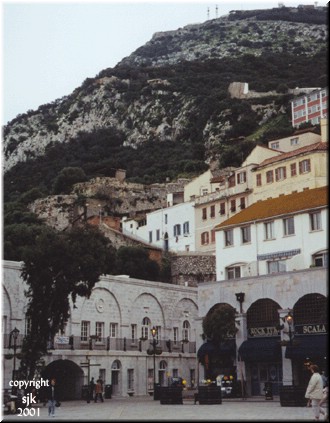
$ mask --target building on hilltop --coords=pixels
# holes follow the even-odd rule
[[[300,96],[291,101],[292,127],[299,127],[303,123],[311,122],[314,125],[319,124],[321,119],[328,117],[328,88],[325,88],[313,91],[305,95]]]

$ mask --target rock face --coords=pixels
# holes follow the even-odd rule
[[[208,21],[198,25],[189,25],[174,31],[156,33],[150,41],[123,60],[113,69],[103,70],[96,78],[87,78],[82,85],[67,96],[18,116],[4,127],[4,156],[3,165],[5,173],[18,163],[44,154],[46,148],[56,142],[65,143],[75,138],[82,132],[93,133],[100,129],[114,128],[123,136],[124,145],[136,147],[147,141],[165,142],[185,140],[189,142],[196,131],[192,129],[196,123],[201,129],[198,135],[207,149],[221,141],[234,121],[239,121],[241,117],[232,114],[230,108],[219,105],[219,99],[226,99],[228,85],[236,80],[231,80],[232,70],[223,73],[221,60],[238,59],[245,55],[261,58],[264,53],[269,56],[283,53],[305,58],[311,57],[326,48],[327,32],[327,23],[292,22],[281,20],[261,20],[257,12],[246,18],[237,12],[225,17]],[[206,74],[202,65],[211,61],[217,60],[220,73]],[[187,79],[187,62],[197,66],[191,72],[199,74],[198,81]],[[263,122],[268,113],[262,101],[262,112],[255,114],[254,119],[258,122]],[[282,105],[270,101],[269,108],[272,115],[280,112]],[[210,84],[210,80],[219,85],[217,95]],[[299,16],[299,10],[290,10],[290,18]],[[326,8],[321,9],[317,17],[326,17]],[[283,73],[275,64],[274,72]],[[214,67],[209,65],[207,72]],[[268,91],[261,88],[257,91]]]

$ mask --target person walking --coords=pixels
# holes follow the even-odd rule
[[[324,415],[324,421],[328,421],[328,406],[329,408],[328,399],[328,385],[326,381],[326,384],[323,389],[323,397],[320,402],[319,404],[320,408],[320,413]]]
[[[100,397],[102,403],[103,401],[104,403],[103,394],[103,387],[101,379],[98,379],[96,384],[95,387],[95,397],[94,402],[96,403],[98,398]]]
[[[319,367],[313,364],[309,366],[309,370],[311,371],[312,375],[306,390],[305,396],[311,403],[312,408],[314,415],[314,420],[319,420],[320,412],[320,403],[323,396],[323,383],[322,378],[319,372]]]
[[[56,380],[54,378],[50,380],[52,381],[51,382],[47,389],[46,396],[47,401],[48,399],[48,416],[56,417],[55,416],[55,406],[59,398],[58,399],[58,394],[56,384]]]
[[[87,401],[89,404],[90,400],[93,400],[94,398],[94,394],[95,386],[94,377],[92,377],[89,385],[89,389]]]

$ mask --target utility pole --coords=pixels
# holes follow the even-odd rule
[[[87,403],[90,403],[91,394],[90,389],[90,367],[93,366],[100,366],[100,364],[90,364],[90,359],[88,355],[86,355],[86,361],[88,361],[84,363],[80,363],[81,367],[87,367],[88,374],[87,379],[88,377],[87,387],[88,385],[87,396]]]

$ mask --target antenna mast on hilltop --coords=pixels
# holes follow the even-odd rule
[[[216,18],[218,18],[218,6],[217,4],[215,9],[216,13]]]
[[[210,9],[208,6],[207,11],[207,20],[209,20],[210,14]]]

